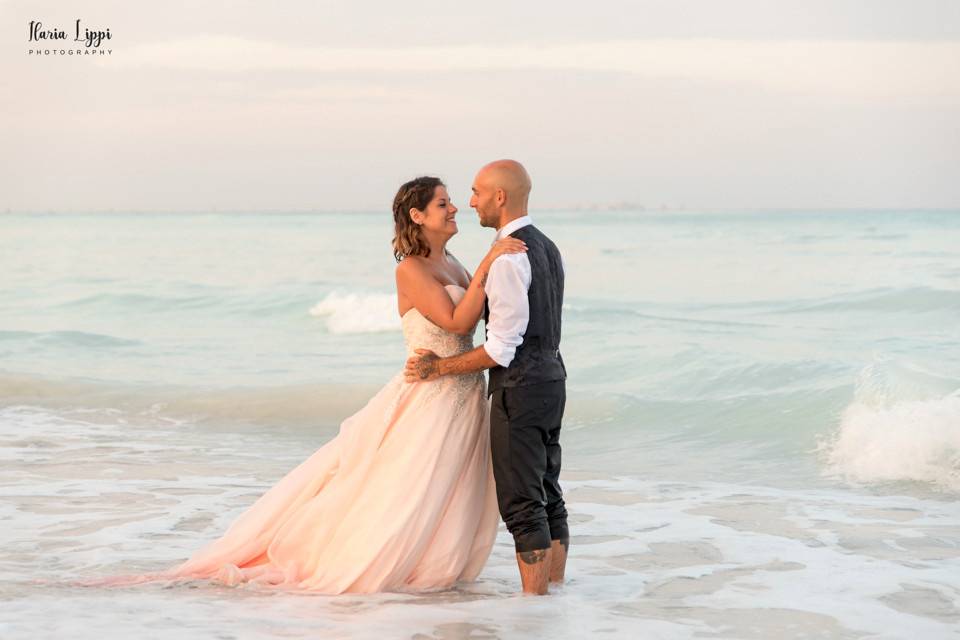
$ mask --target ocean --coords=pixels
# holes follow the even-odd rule
[[[5,214],[0,222],[0,637],[329,638],[949,638],[960,632],[960,211],[537,211],[532,218],[562,251],[567,267],[561,350],[568,370],[562,480],[571,514],[572,538],[566,585],[549,598],[520,597],[511,542],[502,525],[491,559],[477,582],[439,593],[360,596],[294,595],[200,583],[172,588],[151,584],[120,590],[68,586],[73,579],[168,568],[220,534],[264,490],[337,433],[338,425],[403,366],[405,355],[395,297],[391,213]],[[449,251],[473,269],[493,236],[465,206]]]

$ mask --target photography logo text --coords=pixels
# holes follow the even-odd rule
[[[64,29],[57,26],[49,26],[39,21],[30,20],[28,27],[28,41],[30,45],[27,55],[46,56],[99,56],[112,55],[112,48],[108,48],[112,39],[112,35],[109,28],[89,27],[83,24],[80,19],[76,19],[70,30]]]

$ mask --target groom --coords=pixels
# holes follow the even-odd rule
[[[565,367],[559,351],[564,280],[563,260],[555,244],[534,225],[526,210],[532,181],[523,166],[514,160],[498,160],[483,167],[475,177],[470,204],[477,212],[482,226],[498,229],[496,240],[508,235],[525,241],[528,252],[500,255],[492,264],[484,283],[487,300],[485,310],[486,342],[478,348],[456,356],[441,358],[429,350],[421,349],[406,364],[405,379],[410,382],[489,369],[488,394],[492,396],[490,417],[492,459],[500,514],[513,537],[524,593],[547,594],[548,582],[563,582],[569,539],[567,514],[558,481],[561,461],[559,435],[565,403]]]

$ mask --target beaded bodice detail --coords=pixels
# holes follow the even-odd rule
[[[441,357],[455,356],[473,349],[473,335],[460,335],[446,331],[425,318],[416,308],[411,308],[402,316],[402,328],[408,356],[414,355],[416,349],[429,349]],[[454,415],[459,415],[470,398],[486,398],[486,381],[483,373],[478,371],[473,373],[445,376],[419,384],[425,385],[427,390],[421,401],[427,403],[443,401],[451,402]],[[448,284],[443,286],[455,305],[461,301],[467,290],[458,285]],[[404,396],[397,394],[397,402]]]
[[[460,335],[446,331],[425,318],[416,308],[411,308],[402,317],[402,328],[408,355],[413,355],[416,348],[429,349],[441,357],[447,357],[459,354],[473,349],[473,335]],[[459,303],[467,291],[459,285],[448,284],[443,286],[455,305]]]

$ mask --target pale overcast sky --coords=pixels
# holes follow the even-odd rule
[[[490,159],[512,157],[524,162],[535,179],[531,208],[624,202],[705,208],[960,207],[960,1],[900,1],[650,0],[575,2],[192,2],[0,0],[0,211],[387,209],[398,184],[420,173],[438,174],[448,182],[454,201],[466,207],[473,171]],[[28,21],[71,31],[78,17],[86,28],[110,28],[109,57],[28,56]]]

